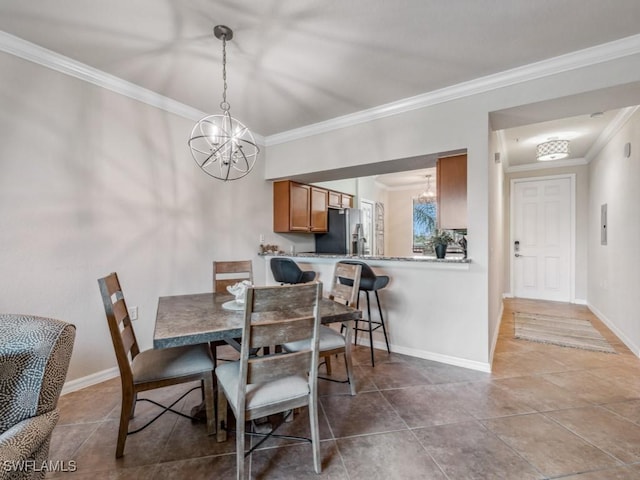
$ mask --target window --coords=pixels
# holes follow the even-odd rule
[[[436,228],[437,210],[437,204],[435,200],[433,201],[422,202],[415,197],[413,200],[413,238],[412,247],[414,253],[422,253],[425,247],[426,238],[429,238]]]

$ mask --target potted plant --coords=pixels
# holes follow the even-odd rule
[[[445,258],[447,247],[447,245],[453,242],[453,238],[449,232],[444,230],[436,229],[432,235],[428,238],[426,243],[430,247],[435,251],[436,257],[441,259]]]

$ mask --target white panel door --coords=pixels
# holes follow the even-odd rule
[[[514,190],[512,210],[513,233],[511,251],[513,256],[514,292],[515,297],[569,302],[572,300],[571,295],[572,236],[573,232],[572,221],[572,192],[571,177],[536,180],[523,179],[514,182]]]

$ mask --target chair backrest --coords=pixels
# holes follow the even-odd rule
[[[65,381],[75,338],[76,329],[74,325],[55,319],[26,315],[0,314],[0,398],[0,435],[24,419],[47,413],[55,409]]]
[[[361,272],[361,279],[375,280],[376,276],[374,272],[368,264],[364,262],[353,260],[343,260],[339,263],[355,265],[360,265],[362,269]]]
[[[243,260],[241,261],[213,261],[213,291],[217,293],[227,293],[227,286],[231,286],[243,280],[247,280],[253,284],[253,277],[252,264],[251,260]]]
[[[311,392],[315,391],[317,379],[319,332],[320,319],[319,310],[319,302],[322,296],[322,284],[317,282],[307,284],[248,288],[246,296],[244,325],[240,357],[240,381],[238,405],[244,409],[244,393],[246,385],[273,381],[280,378],[297,375],[308,378]],[[278,345],[312,338],[309,348],[291,353],[282,352],[271,355],[257,356],[251,355],[255,350],[267,346]]]
[[[331,289],[329,293],[329,299],[356,308],[357,301],[359,293],[359,289],[362,266],[359,264],[349,264],[338,262],[335,266],[332,280]]]
[[[274,280],[282,284],[293,284],[308,283],[314,281],[316,276],[316,272],[309,270],[301,270],[297,263],[288,258],[276,257],[271,259],[270,265]]]
[[[105,277],[98,280],[108,324],[123,384],[133,382],[133,376],[130,363],[140,352],[132,324],[124,297],[117,274],[114,272]]]

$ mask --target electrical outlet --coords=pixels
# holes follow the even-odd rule
[[[133,321],[138,319],[138,308],[139,307],[136,306],[128,308],[128,311],[130,319],[131,320]]]

